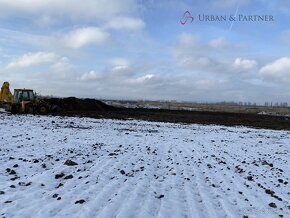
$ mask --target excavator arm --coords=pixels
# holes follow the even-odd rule
[[[0,98],[0,104],[2,104],[6,103],[10,105],[14,104],[13,103],[13,96],[9,88],[9,84],[8,82],[4,82],[2,88],[1,87]]]

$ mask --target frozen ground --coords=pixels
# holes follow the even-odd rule
[[[165,217],[207,217],[290,217],[290,190],[289,186],[290,168],[290,132],[284,131],[258,130],[246,128],[231,128],[219,126],[185,125],[135,121],[99,120],[84,118],[47,117],[33,116],[12,116],[0,113],[0,217],[89,217]],[[74,166],[68,166],[64,164],[69,159],[79,164]]]

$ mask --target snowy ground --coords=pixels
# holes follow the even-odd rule
[[[281,216],[290,217],[290,190],[289,186],[290,168],[290,132],[213,126],[170,124],[133,121],[99,120],[84,118],[76,118],[29,116],[13,116],[0,113],[0,217],[115,217],[176,217],[277,217]],[[64,164],[69,159],[79,164],[74,166],[68,166]]]

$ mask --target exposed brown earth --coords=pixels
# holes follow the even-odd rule
[[[64,99],[56,98],[46,99],[46,101],[57,106],[57,110],[53,113],[54,115],[69,116],[76,116],[98,118],[121,119],[138,119],[150,121],[165,122],[182,123],[212,124],[230,126],[245,126],[259,128],[282,130],[290,130],[290,118],[282,116],[260,115],[253,113],[241,113],[219,112],[197,111],[176,110],[156,109],[147,109],[139,108],[135,109],[129,108],[123,108],[110,106],[100,101],[93,99],[79,99],[71,97],[72,98],[62,98]]]

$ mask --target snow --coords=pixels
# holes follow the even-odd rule
[[[0,217],[125,217],[238,217],[276,217],[280,215],[290,217],[289,169],[290,151],[290,132],[234,127],[158,123],[132,120],[126,121],[83,118],[56,117],[0,114]],[[79,164],[75,166],[63,165],[67,159]]]

